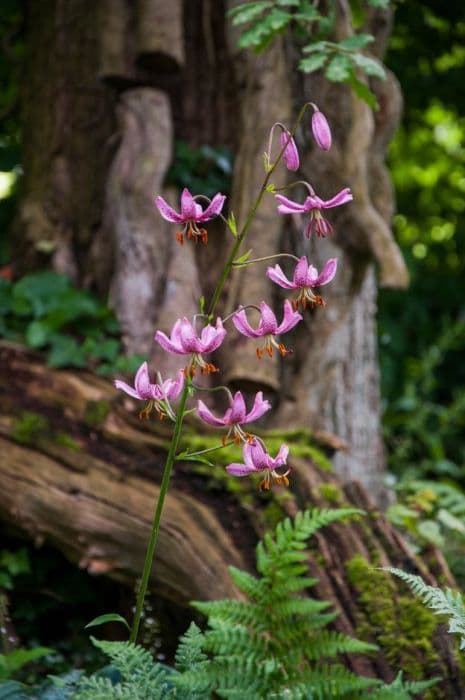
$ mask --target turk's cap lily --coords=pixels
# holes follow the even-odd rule
[[[152,384],[150,381],[147,362],[144,362],[139,368],[135,376],[134,387],[132,387],[125,382],[120,380],[114,380],[115,387],[123,391],[131,397],[141,400],[158,401],[173,400],[177,398],[181,392],[184,386],[185,378],[183,370],[179,371],[175,379],[168,379],[158,384]]]
[[[279,326],[275,315],[271,308],[264,302],[260,302],[260,320],[256,330],[250,326],[245,309],[241,309],[236,312],[232,318],[233,324],[240,333],[251,338],[259,338],[268,335],[278,335],[286,333],[296,326],[299,321],[303,319],[299,312],[293,311],[291,303],[286,300],[284,306],[283,320]]]
[[[214,427],[222,427],[245,424],[256,420],[263,416],[267,411],[271,409],[271,405],[268,400],[264,400],[262,391],[257,392],[252,409],[247,414],[245,400],[241,392],[237,391],[234,396],[230,406],[226,411],[222,418],[216,417],[200,399],[198,402],[198,414],[203,421]]]
[[[302,204],[293,201],[281,195],[274,195],[278,203],[278,214],[285,214],[309,213],[310,217],[304,232],[308,239],[314,231],[319,237],[325,237],[328,233],[332,233],[333,229],[330,223],[322,216],[321,210],[336,207],[352,200],[353,196],[349,188],[345,188],[328,200],[323,200],[315,194],[309,195]]]
[[[203,328],[199,335],[190,321],[185,317],[176,321],[172,329],[170,337],[161,331],[157,331],[154,338],[161,346],[164,349],[171,353],[184,355],[191,354],[209,353],[218,349],[222,342],[226,334],[221,318],[218,316],[215,327],[209,324]]]
[[[208,221],[221,213],[226,197],[219,192],[215,195],[205,210],[203,210],[201,205],[197,203],[187,188],[184,188],[181,197],[181,209],[180,213],[176,212],[161,196],[156,196],[155,201],[156,205],[162,217],[166,220],[172,223],[185,224],[190,222],[201,223]]]
[[[320,274],[314,266],[308,263],[306,256],[302,256],[296,266],[293,275],[292,281],[287,278],[278,264],[273,267],[269,267],[266,272],[267,277],[283,288],[290,290],[296,290],[308,287],[310,288],[325,285],[332,281],[335,276],[337,269],[337,258],[332,258],[327,260]]]
[[[324,200],[316,195],[309,195],[302,204],[293,201],[281,195],[274,195],[278,203],[278,214],[285,214],[306,213],[318,210],[332,208],[353,200],[353,196],[349,188],[344,188],[332,198],[328,200]]]
[[[285,149],[283,153],[283,156],[287,169],[294,172],[298,170],[300,163],[299,155],[295,141],[291,134],[287,129],[282,129],[280,136],[280,147]]]
[[[327,120],[324,114],[319,109],[315,108],[312,116],[311,127],[314,138],[317,144],[321,149],[326,151],[330,149],[332,141],[331,131]]]
[[[275,458],[273,458],[266,450],[259,439],[255,438],[250,442],[245,442],[243,449],[243,457],[244,463],[233,463],[227,466],[226,470],[230,475],[239,477],[248,476],[254,473],[265,472],[265,476],[260,485],[261,490],[263,488],[267,490],[270,488],[270,476],[279,484],[283,482],[288,485],[288,481],[287,476],[290,470],[288,469],[284,474],[279,474],[276,470],[286,465],[289,449],[287,445],[282,444]]]

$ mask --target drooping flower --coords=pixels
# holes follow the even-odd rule
[[[288,487],[289,481],[287,477],[291,469],[287,469],[283,474],[279,474],[276,470],[281,467],[286,465],[289,449],[287,445],[282,444],[275,458],[272,458],[266,450],[259,439],[255,438],[252,442],[245,442],[243,449],[243,457],[244,463],[232,463],[226,467],[226,471],[231,475],[240,477],[259,472],[266,472],[264,478],[259,485],[260,490],[270,490],[270,480],[272,479],[279,485],[283,483]]]
[[[150,381],[147,362],[144,362],[139,368],[135,376],[134,387],[132,387],[125,382],[120,380],[114,380],[115,387],[122,390],[127,394],[136,399],[149,401],[147,407],[141,412],[141,416],[148,416],[153,409],[157,411],[160,417],[170,412],[165,403],[177,398],[181,392],[184,386],[185,378],[183,370],[179,371],[175,379],[168,379],[158,384],[152,384]]]
[[[280,135],[280,145],[281,149],[285,148],[283,156],[287,169],[294,172],[298,170],[300,164],[299,155],[296,144],[289,130],[283,129]]]
[[[353,196],[349,188],[345,188],[329,200],[323,200],[316,195],[309,195],[302,205],[281,195],[275,195],[276,200],[279,202],[278,209],[278,213],[283,214],[310,213],[310,218],[305,229],[305,235],[308,239],[314,231],[319,237],[325,237],[328,233],[332,233],[333,229],[330,223],[321,215],[321,210],[336,207],[353,200]]]
[[[223,207],[226,197],[219,192],[215,195],[205,210],[203,210],[201,205],[197,203],[187,188],[184,188],[181,197],[181,212],[177,213],[160,195],[155,198],[155,203],[162,217],[169,222],[174,223],[181,224],[182,228],[176,235],[177,240],[182,245],[184,241],[184,234],[186,234],[188,239],[192,238],[196,241],[200,238],[205,245],[208,241],[208,235],[206,229],[199,228],[198,224],[206,222],[219,215]]]
[[[290,302],[286,299],[284,306],[283,320],[279,326],[275,315],[269,306],[264,302],[260,302],[260,320],[257,328],[253,329],[248,322],[246,312],[243,308],[239,309],[232,317],[233,324],[240,333],[251,338],[259,338],[264,337],[266,341],[263,347],[256,350],[257,356],[262,359],[265,349],[270,358],[273,354],[273,347],[277,348],[283,358],[290,352],[283,344],[276,341],[275,336],[283,334],[295,327],[302,318],[301,314],[294,310]]]
[[[332,141],[331,131],[327,120],[325,116],[318,108],[314,107],[314,112],[312,116],[312,121],[311,123],[313,136],[317,144],[321,149],[326,151],[330,149]]]
[[[186,355],[192,355],[191,361],[186,369],[186,373],[195,374],[195,370],[198,365],[201,369],[201,372],[206,374],[218,371],[214,365],[206,362],[202,357],[202,353],[211,353],[219,348],[226,334],[221,318],[217,317],[216,326],[208,325],[203,328],[199,336],[194,327],[188,319],[185,317],[176,321],[172,329],[170,337],[161,331],[157,331],[154,339],[167,351],[175,354]]]
[[[268,268],[266,273],[267,277],[280,286],[289,290],[300,290],[297,298],[291,302],[295,311],[300,303],[303,309],[308,305],[313,306],[320,305],[324,306],[325,303],[321,296],[316,294],[312,291],[314,287],[322,286],[331,282],[335,275],[337,270],[337,258],[332,258],[327,260],[320,274],[315,267],[308,263],[307,257],[303,256],[300,259],[295,268],[292,281],[285,276],[280,266],[276,265]]]
[[[247,441],[249,437],[240,426],[254,421],[265,415],[263,414],[272,408],[269,401],[263,399],[263,394],[261,391],[256,394],[253,406],[249,413],[246,412],[246,406],[244,398],[241,392],[237,391],[234,395],[230,406],[221,418],[216,417],[200,399],[198,402],[198,414],[203,421],[214,427],[230,427],[223,441],[226,442],[232,431],[235,442]]]

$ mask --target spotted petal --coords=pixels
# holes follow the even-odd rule
[[[172,223],[183,223],[184,219],[182,215],[177,213],[173,208],[169,206],[165,200],[160,196],[155,197],[155,203],[162,217],[166,220]]]
[[[302,320],[302,315],[298,312],[293,310],[290,301],[286,300],[284,303],[284,312],[283,319],[280,325],[275,329],[275,334],[279,335],[287,332],[293,328]]]
[[[197,219],[197,215],[196,202],[187,188],[184,188],[181,197],[181,210],[182,216],[184,221]]]
[[[320,274],[317,278],[313,283],[314,286],[321,286],[327,284],[332,281],[335,276],[337,269],[337,262],[338,262],[336,258],[328,259],[323,269]]]
[[[221,213],[226,197],[220,193],[217,193],[213,198],[209,205],[201,215],[197,217],[197,222],[205,222],[217,216]]]
[[[224,427],[226,424],[225,420],[220,418],[216,417],[200,399],[198,405],[197,411],[200,418],[205,422],[210,425],[214,427]]]
[[[289,199],[281,195],[275,195],[275,199],[279,202],[278,213],[283,214],[288,214],[301,213],[306,212],[305,205],[300,204]]]
[[[280,266],[278,264],[273,267],[269,267],[266,272],[266,276],[274,282],[280,286],[286,289],[290,290],[295,289],[295,283],[291,282],[284,274]]]
[[[248,414],[244,416],[243,421],[244,423],[248,423],[257,420],[264,415],[267,411],[271,409],[271,403],[267,400],[263,400],[263,392],[259,391],[261,392],[257,392],[255,399],[254,404],[251,410]]]
[[[261,337],[261,332],[254,330],[250,325],[247,319],[246,311],[242,308],[232,316],[232,321],[234,325],[239,332],[247,337],[254,338]]]

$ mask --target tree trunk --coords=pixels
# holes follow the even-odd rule
[[[430,583],[452,584],[451,576],[438,550],[430,550],[429,567],[416,558],[395,530],[378,511],[362,486],[351,481],[342,488],[338,479],[308,459],[293,459],[292,490],[288,493],[253,494],[251,482],[232,485],[219,468],[210,473],[192,463],[177,463],[161,524],[159,541],[150,587],[156,595],[185,606],[191,599],[216,599],[238,595],[226,570],[232,564],[253,571],[253,551],[257,537],[269,528],[270,517],[292,516],[302,507],[355,506],[366,511],[365,517],[322,530],[310,544],[308,565],[319,582],[313,592],[332,603],[339,615],[335,623],[336,629],[378,642],[381,651],[372,657],[351,657],[347,662],[355,671],[391,680],[401,667],[412,677],[444,676],[442,687],[447,698],[461,698],[458,667],[447,631],[403,589],[401,584],[373,568],[390,565],[418,572]],[[169,429],[163,423],[138,420],[136,403],[119,395],[110,383],[91,374],[50,370],[34,355],[4,343],[0,347],[0,479],[0,513],[3,520],[35,541],[54,545],[72,561],[96,575],[104,574],[131,585],[140,574],[168,442]],[[330,450],[330,437],[320,437],[319,449]],[[194,424],[196,436],[202,428]],[[429,640],[435,629],[433,646]]]
[[[168,332],[177,316],[196,314],[200,294],[209,297],[216,273],[230,246],[219,226],[212,223],[208,249],[178,248],[174,242],[174,228],[160,219],[151,199],[161,191],[171,158],[173,138],[188,139],[192,146],[227,144],[237,152],[230,206],[241,223],[264,176],[261,164],[269,127],[277,120],[290,124],[293,112],[307,100],[316,101],[329,117],[334,133],[334,147],[324,154],[313,146],[307,124],[297,134],[302,163],[300,177],[308,178],[322,197],[330,197],[343,185],[354,189],[355,202],[329,215],[337,230],[333,240],[306,241],[302,235],[304,223],[277,216],[273,196],[266,198],[246,244],[258,257],[284,250],[307,256],[319,266],[331,255],[339,258],[338,276],[326,295],[328,308],[307,311],[304,324],[296,331],[293,357],[259,362],[238,338],[230,340],[223,353],[221,381],[252,389],[263,386],[274,398],[273,426],[304,426],[335,433],[347,443],[347,450],[336,455],[335,468],[345,479],[358,478],[382,502],[383,449],[380,434],[379,380],[376,347],[376,286],[374,262],[378,264],[381,284],[406,285],[405,267],[389,230],[394,198],[382,159],[400,113],[400,95],[394,77],[372,83],[382,108],[375,115],[344,86],[330,84],[318,74],[303,78],[296,70],[296,51],[289,40],[280,38],[259,58],[240,52],[226,18],[227,2],[210,0],[174,1],[146,0],[92,3],[88,0],[54,0],[47,4],[27,3],[26,71],[28,79],[24,87],[24,168],[23,197],[18,224],[18,272],[45,264],[71,275],[77,283],[110,295],[122,327],[126,350],[150,353],[158,369],[171,374],[178,362],[153,346],[152,337],[156,327]],[[260,268],[235,273],[221,303],[225,314],[240,303],[256,304],[276,293]],[[373,52],[381,59],[390,28],[389,11],[368,8],[365,29],[375,36]],[[342,0],[338,4],[334,35],[340,39],[353,33],[348,1]],[[163,192],[176,204],[179,195],[172,190]]]

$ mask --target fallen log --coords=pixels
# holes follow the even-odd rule
[[[261,495],[249,481],[223,479],[203,465],[201,469],[191,462],[176,463],[164,511],[150,589],[165,600],[185,605],[191,600],[238,596],[226,569],[231,564],[253,571],[255,543],[264,530],[283,516],[313,505],[321,507],[353,505],[366,511],[368,516],[324,529],[309,545],[309,567],[319,582],[311,593],[330,601],[340,613],[334,625],[338,630],[377,642],[381,652],[373,657],[352,657],[347,663],[358,672],[391,680],[401,667],[412,677],[443,676],[440,697],[463,698],[463,687],[450,636],[431,614],[414,601],[401,584],[374,568],[391,565],[422,575],[429,584],[454,585],[446,564],[438,550],[432,548],[427,559],[416,558],[402,537],[373,504],[365,490],[357,483],[340,484],[335,476],[308,458],[294,457],[291,489]],[[136,403],[117,392],[109,381],[85,371],[54,370],[47,367],[39,356],[7,342],[0,345],[0,520],[31,538],[39,546],[45,542],[59,549],[70,560],[94,574],[103,574],[133,586],[141,570],[170,435],[170,425],[156,421],[140,421]],[[341,445],[334,436],[319,435],[319,447],[330,453]],[[201,427],[195,426],[197,438]]]

